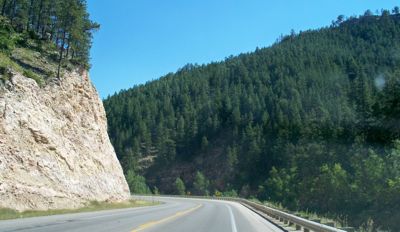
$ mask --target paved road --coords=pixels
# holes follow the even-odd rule
[[[282,231],[240,204],[232,202],[212,200],[170,198],[158,197],[152,199],[164,202],[164,204],[155,206],[129,209],[112,210],[97,212],[71,214],[12,220],[0,221],[0,232],[6,232],[71,232],[137,232],[141,231],[146,232],[269,232]]]

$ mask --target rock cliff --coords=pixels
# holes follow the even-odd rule
[[[69,72],[60,79],[54,79],[44,87],[39,87],[34,80],[25,77],[18,73],[14,73],[10,80],[0,87],[0,208],[12,208],[21,211],[31,209],[41,210],[79,207],[89,201],[121,201],[129,198],[129,190],[121,168],[107,134],[107,125],[105,113],[102,103],[86,72]]]

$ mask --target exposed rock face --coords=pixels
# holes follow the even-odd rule
[[[0,87],[0,207],[12,208],[18,210],[37,209],[41,210],[65,208],[74,208],[82,206],[85,202],[93,200],[102,201],[121,201],[129,198],[129,190],[121,168],[107,134],[107,125],[105,113],[102,103],[86,72],[82,73],[74,72],[65,75],[62,79],[53,81],[41,89],[35,81],[16,73],[5,86]]]

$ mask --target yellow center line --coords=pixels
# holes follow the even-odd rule
[[[130,232],[137,232],[142,231],[148,228],[162,223],[179,217],[183,216],[192,212],[202,207],[202,204],[200,204],[195,207],[184,211],[180,211],[176,213],[173,215],[167,217],[160,220],[155,221],[151,221],[141,225],[135,229]]]

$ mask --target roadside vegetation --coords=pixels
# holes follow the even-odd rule
[[[162,193],[170,194],[182,192],[207,195],[216,192],[236,192],[239,196],[277,203],[290,210],[312,212],[358,227],[369,225],[374,229],[400,231],[400,121],[400,9],[396,8],[376,13],[369,11],[358,17],[339,16],[330,26],[316,30],[296,32],[283,36],[272,46],[206,65],[190,64],[157,80],[115,94],[104,101],[109,125],[109,135],[125,172],[146,177],[135,179],[152,189],[156,187]],[[148,157],[154,157],[152,164],[147,163]]]
[[[31,217],[46,216],[62,214],[76,213],[89,212],[105,210],[118,209],[129,208],[149,206],[155,205],[160,203],[153,201],[154,202],[146,201],[135,200],[125,201],[127,202],[113,203],[93,201],[89,203],[84,207],[76,209],[62,209],[58,210],[36,211],[29,210],[27,211],[19,212],[15,210],[9,209],[0,208],[0,220],[14,219],[19,218],[26,218]]]

